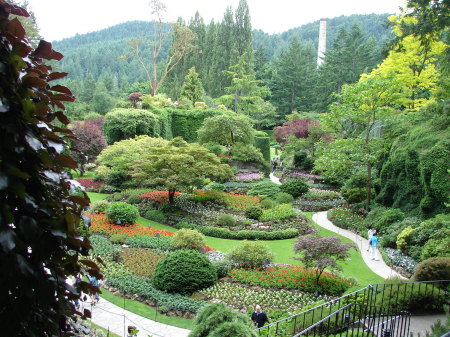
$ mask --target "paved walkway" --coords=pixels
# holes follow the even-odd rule
[[[269,177],[271,181],[277,184],[281,184],[280,179],[273,174],[274,173],[270,173]]]
[[[314,214],[312,218],[318,225],[324,228],[334,232],[347,238],[355,242],[361,252],[362,257],[364,261],[371,270],[375,273],[385,279],[392,277],[399,277],[404,278],[398,273],[392,269],[388,266],[386,264],[381,257],[379,252],[377,252],[378,258],[380,260],[372,260],[370,254],[367,250],[369,246],[368,240],[348,230],[343,229],[336,226],[327,218],[327,211],[323,211]]]
[[[91,320],[96,324],[120,336],[127,337],[126,330],[129,325],[135,326],[139,330],[138,337],[146,337],[150,336],[155,337],[185,337],[189,335],[189,330],[176,327],[156,322],[133,313],[125,310],[121,307],[115,305],[101,297],[101,299],[95,306],[91,306],[90,299],[82,304],[91,311],[92,316]]]

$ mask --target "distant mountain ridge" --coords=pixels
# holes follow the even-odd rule
[[[142,21],[130,21],[97,31],[78,35],[58,41],[53,42],[54,49],[62,52],[65,56],[58,68],[69,73],[71,79],[85,80],[89,74],[96,80],[101,77],[114,77],[118,81],[126,81],[130,83],[144,80],[144,76],[136,60],[123,60],[123,56],[128,53],[127,41],[132,38],[142,37],[151,34],[152,25],[148,22]],[[378,47],[382,46],[391,36],[390,30],[387,26],[387,19],[390,14],[371,14],[367,15],[357,15],[343,16],[327,19],[327,47],[331,47],[339,29],[344,28],[348,30],[353,24],[358,24],[366,36],[375,40]],[[317,48],[319,30],[319,20],[289,30],[280,34],[269,34],[259,30],[253,30],[253,45],[255,50],[262,45],[266,51],[270,60],[283,49],[287,47],[294,36],[299,37],[301,41],[312,44],[314,48]],[[160,58],[165,58],[170,47],[170,41],[166,41]],[[142,52],[149,52],[148,48]]]

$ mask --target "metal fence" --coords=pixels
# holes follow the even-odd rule
[[[258,329],[260,336],[294,337],[303,336],[337,336],[368,337],[405,337],[409,336],[410,312],[435,312],[442,311],[443,305],[449,302],[449,293],[450,279],[441,281],[434,281],[376,284],[370,285],[366,287],[292,316],[272,323]]]

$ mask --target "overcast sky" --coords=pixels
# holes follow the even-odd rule
[[[124,1],[110,0],[27,0],[35,14],[41,35],[48,41],[58,40],[63,38],[98,30],[131,20],[144,20],[148,21],[152,20],[149,8],[149,0],[128,0]],[[247,0],[253,28],[262,30],[268,33],[279,33],[322,18],[330,18],[342,15],[379,13],[399,13],[399,7],[405,5],[405,0]],[[166,17],[168,21],[174,21],[180,16],[187,20],[198,10],[208,24],[212,18],[220,22],[227,6],[237,7],[240,0],[163,0],[167,7]]]

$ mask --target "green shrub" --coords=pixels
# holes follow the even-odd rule
[[[219,155],[223,154],[227,151],[226,147],[223,146],[218,144],[211,144],[213,145],[206,146],[210,152],[215,153],[213,154]]]
[[[159,289],[172,293],[191,294],[196,291],[213,285],[217,280],[217,274],[216,269],[206,257],[197,251],[181,249],[169,254],[157,264],[156,269],[153,275],[152,280],[153,284]]]
[[[193,201],[202,202],[207,202],[209,201],[214,202],[220,204],[225,204],[225,193],[221,191],[217,190],[211,190],[207,191],[199,192],[189,197],[188,199]]]
[[[367,190],[364,188],[352,188],[350,189],[342,190],[341,194],[349,204],[353,204],[362,202],[362,201],[366,200],[367,194]]]
[[[298,152],[294,154],[293,161],[293,165],[297,168],[302,169],[306,171],[310,171],[313,167],[314,163],[314,161],[310,156],[309,158],[306,152]]]
[[[296,198],[303,194],[307,192],[309,188],[307,183],[301,179],[296,179],[283,184],[280,187],[280,191],[283,192],[287,193],[291,195],[295,198]]]
[[[227,227],[231,227],[236,225],[236,220],[234,216],[229,214],[221,214],[217,217],[216,221],[219,225]]]
[[[418,218],[412,217],[408,217],[401,221],[393,224],[388,227],[385,232],[381,238],[381,243],[383,247],[388,247],[396,249],[396,241],[398,236],[404,228],[409,226],[414,228],[418,226],[422,221]]]
[[[434,257],[450,257],[450,229],[440,231],[443,233],[443,237],[437,238],[432,238],[426,242],[422,249],[420,257],[422,261]]]
[[[215,266],[217,273],[217,275],[218,279],[222,278],[227,277],[228,273],[231,268],[230,263],[227,261],[215,261],[211,263]]]
[[[261,221],[265,221],[278,220],[289,218],[294,216],[298,213],[293,209],[291,204],[281,204],[272,208],[264,210],[262,215],[260,218]]]
[[[143,199],[144,198],[140,196],[141,193],[139,192],[137,193],[131,193],[128,197],[127,202],[130,204],[136,205],[140,203]]]
[[[418,281],[448,280],[450,280],[450,257],[434,257],[429,259],[422,261],[417,267],[414,274],[414,279]]]
[[[254,146],[259,149],[263,156],[266,161],[269,162],[270,160],[270,136],[269,138],[266,134],[264,135],[258,135],[256,132],[254,140]]]
[[[246,240],[242,242],[228,253],[227,258],[232,264],[236,266],[240,266],[244,268],[262,268],[264,264],[267,259],[271,260],[274,256],[264,244],[259,242],[254,242]]]
[[[110,236],[109,239],[110,242],[116,244],[124,244],[126,240],[129,237],[125,234],[114,234]]]
[[[114,170],[110,170],[107,174],[105,180],[105,184],[108,185],[118,188],[121,188],[126,181],[130,179],[129,178],[127,174],[128,173],[124,171]]]
[[[167,217],[162,211],[156,210],[148,210],[145,215],[145,218],[149,220],[164,224],[165,223],[167,223]]]
[[[91,252],[92,256],[100,257],[106,261],[111,261],[115,260],[118,256],[121,250],[121,246],[113,245],[107,238],[100,236],[96,235],[92,235],[90,238],[91,243],[93,248]]]
[[[264,209],[268,209],[272,208],[276,206],[276,202],[273,200],[269,198],[265,198],[261,200],[261,205]]]
[[[264,196],[266,196],[270,198],[275,198],[276,194],[280,192],[280,185],[270,181],[264,181],[253,185],[253,186],[248,192],[249,195]]]
[[[225,191],[226,187],[225,185],[220,183],[215,182],[210,186],[211,190],[218,191]]]
[[[421,312],[425,312],[429,313],[434,312],[443,312],[443,306],[446,302],[446,296],[444,295],[444,291],[433,285],[429,285],[418,283],[407,283],[406,289],[404,286],[397,286],[387,287],[385,291],[379,296],[377,296],[377,306],[384,307],[384,310],[389,310],[393,312],[407,311],[412,313]],[[405,282],[402,280],[393,280],[396,282]]]
[[[291,194],[283,192],[280,192],[276,194],[275,201],[280,204],[288,204],[293,202],[294,201],[294,197]]]
[[[173,246],[177,249],[192,249],[197,250],[201,248],[205,245],[205,236],[196,230],[182,228],[174,236],[172,242]]]
[[[245,216],[248,218],[252,219],[259,220],[263,213],[263,210],[258,206],[252,206],[254,207],[249,207],[245,212]]]
[[[160,126],[157,116],[151,112],[145,110],[135,109],[115,109],[105,115],[104,124],[104,132],[108,145],[128,138],[132,138],[138,135],[147,135],[153,137],[160,137]]]
[[[398,235],[396,243],[397,247],[397,249],[401,251],[401,252],[405,252],[406,251],[406,247],[410,245],[412,237],[415,235],[416,230],[411,227],[406,227],[406,228],[402,230],[402,232]]]
[[[91,211],[95,212],[96,213],[105,213],[110,203],[106,200],[99,200],[95,202],[94,202],[91,207]]]
[[[124,202],[114,202],[109,205],[106,211],[106,214],[109,221],[116,224],[120,222],[122,225],[135,223],[136,220],[139,215],[137,208],[134,206]]]
[[[205,306],[199,310],[194,320],[194,328],[187,337],[219,337],[223,336],[256,337],[257,335],[256,330],[250,327],[249,319],[244,315],[233,309],[228,307],[222,303],[213,303]],[[228,323],[236,323],[232,325]]]
[[[389,227],[391,225],[396,222],[401,221],[405,218],[405,214],[399,209],[389,209],[385,211],[378,217],[378,219],[376,229],[379,231],[383,231]]]

